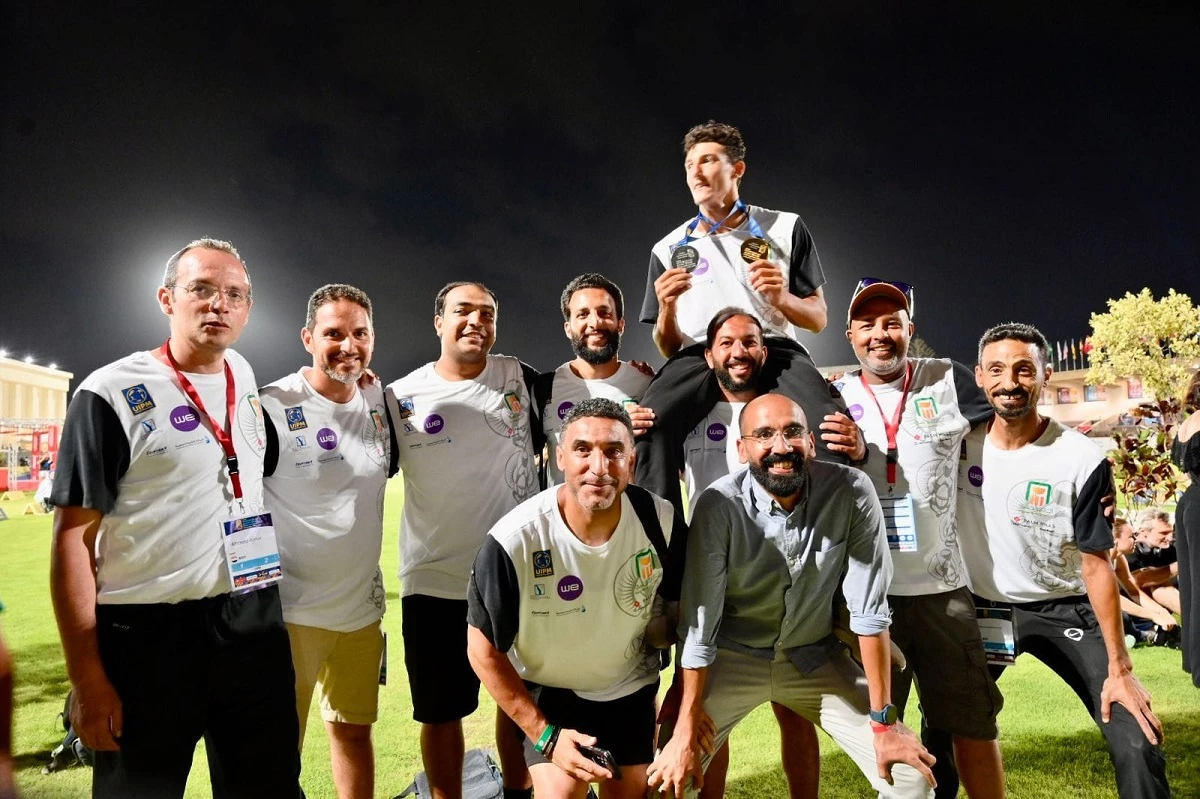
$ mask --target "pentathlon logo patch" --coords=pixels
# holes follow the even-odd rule
[[[139,384],[122,389],[122,393],[131,411],[134,415],[138,415],[154,408],[155,404],[150,394],[143,384]]]
[[[1025,497],[1028,504],[1035,507],[1043,507],[1050,503],[1052,492],[1052,486],[1048,483],[1036,481],[1030,481],[1027,485],[1026,493]]]
[[[504,394],[504,401],[511,414],[518,415],[521,413],[522,407],[519,397],[516,393],[511,391]]]
[[[287,422],[289,431],[294,431],[307,428],[307,424],[302,407],[298,407],[285,408],[285,415]]]
[[[552,576],[554,574],[552,556],[550,550],[535,551],[532,555],[532,564],[535,578]]]
[[[918,398],[914,400],[914,407],[919,417],[923,419],[930,420],[936,418],[938,411],[937,405],[934,399],[929,396],[924,398]]]

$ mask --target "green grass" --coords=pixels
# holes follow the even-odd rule
[[[68,690],[48,593],[49,516],[22,516],[23,503],[1,503],[11,520],[0,522],[0,550],[3,554],[0,596],[9,607],[0,620],[16,661],[15,758],[23,797],[80,797],[89,794],[90,772],[80,767],[47,776],[39,772],[63,734],[54,719]],[[1000,680],[1007,704],[1000,720],[1009,794],[1017,799],[1115,798],[1114,779],[1102,739],[1075,696],[1038,661],[1025,657]],[[1155,709],[1166,724],[1169,771],[1176,797],[1200,797],[1200,696],[1180,669],[1178,650],[1140,649],[1133,652],[1138,674],[1154,696]],[[392,797],[405,788],[421,768],[417,726],[411,719],[411,704],[404,671],[396,579],[389,576],[391,610],[384,620],[389,642],[389,684],[381,690],[380,720],[374,731],[377,756],[377,796]],[[768,707],[762,707],[735,730],[727,794],[731,799],[787,796],[779,758],[778,730]],[[866,783],[847,757],[822,735],[822,797],[856,799],[868,795]],[[311,714],[303,761],[303,785],[310,799],[335,796],[329,772],[327,740],[318,713]],[[402,494],[400,481],[393,480],[387,497],[383,562],[385,575],[394,575],[398,558],[398,529]],[[483,691],[480,710],[465,722],[468,746],[491,748],[493,704]],[[204,756],[198,751],[187,797],[209,796]],[[910,724],[916,721],[915,700],[909,707]]]

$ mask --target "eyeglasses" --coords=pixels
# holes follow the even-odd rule
[[[777,437],[782,437],[786,445],[794,447],[803,443],[809,433],[803,425],[793,425],[780,430],[759,430],[752,434],[740,436],[743,440],[752,441],[763,447],[772,447]]]
[[[907,283],[899,281],[889,281],[871,277],[863,277],[858,282],[852,295],[851,304],[853,306],[854,300],[862,291],[870,286],[880,284],[888,285],[898,290],[903,294],[908,305],[908,309],[910,320],[913,315],[914,309],[914,287]]]
[[[186,286],[178,286],[174,284],[166,285],[167,289],[181,288],[199,301],[204,302],[211,302],[217,295],[221,295],[226,303],[232,308],[239,308],[251,300],[251,293],[237,288],[221,289],[208,283],[194,283]]]

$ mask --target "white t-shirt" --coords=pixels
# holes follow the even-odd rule
[[[746,403],[719,401],[713,409],[686,437],[683,445],[684,465],[684,480],[689,500],[689,514],[699,493],[720,478],[745,468],[746,464],[740,462],[736,443],[740,434],[739,420],[740,414]]]
[[[404,505],[401,526],[401,579],[403,596],[418,594],[449,599],[464,599],[474,557],[488,530],[499,518],[538,490],[529,419],[530,400],[519,360],[511,356],[489,355],[484,371],[473,380],[449,381],[437,375],[431,362],[387,386],[387,400],[396,429],[400,464],[404,477]]]
[[[277,463],[265,479],[266,494],[274,515],[281,562],[285,575],[279,587],[286,622],[342,632],[355,631],[381,619],[386,605],[380,565],[383,503],[390,457],[390,443],[382,388],[373,384],[359,390],[348,403],[335,403],[318,393],[299,370],[261,389],[261,400],[279,443]]]
[[[476,563],[470,620],[488,635],[515,636],[512,640],[491,641],[506,652],[521,678],[543,685],[570,689],[586,700],[608,701],[622,697],[658,680],[659,655],[643,653],[643,639],[656,591],[664,575],[663,567],[627,496],[621,496],[621,519],[611,539],[598,547],[587,546],[570,531],[557,508],[558,485],[521,504],[493,527]],[[669,503],[654,496],[656,512],[668,545],[672,538],[673,511]],[[499,576],[516,576],[515,585]]]
[[[676,320],[683,337],[683,346],[705,341],[708,324],[717,311],[728,306],[738,306],[754,314],[762,322],[764,335],[798,340],[799,329],[793,325],[761,295],[751,289],[747,263],[741,258],[741,248],[744,242],[755,235],[748,222],[734,230],[692,239],[688,244],[697,250],[700,258],[698,266],[692,273],[692,285],[676,302]],[[811,235],[798,215],[749,205],[748,210],[770,248],[768,260],[780,267],[789,290],[797,296],[809,296],[824,283],[824,277]],[[653,247],[641,317],[643,322],[655,322],[659,306],[652,284],[670,265],[673,248],[680,243],[694,218],[678,226]]]
[[[214,596],[231,591],[220,524],[230,518],[263,512],[262,459],[266,446],[266,432],[252,368],[240,355],[229,349],[225,356],[234,376],[236,405],[232,436],[238,460],[245,513],[235,500],[224,451],[180,387],[171,368],[143,350],[92,372],[79,386],[67,414],[52,494],[54,505],[94,508],[104,513],[96,540],[97,600],[99,604],[171,603]],[[214,424],[223,427],[226,419],[226,379],[224,374],[188,374]]]
[[[970,426],[959,406],[960,391],[978,392],[972,376],[969,386],[956,385],[954,364],[949,360],[910,358],[912,376],[897,435],[898,460],[895,485],[889,486],[887,478],[887,439],[884,418],[890,423],[903,394],[904,377],[890,384],[872,386],[874,400],[860,379],[861,370],[855,370],[836,383],[869,449],[868,459],[860,468],[868,475],[881,501],[912,495],[917,542],[917,552],[891,551],[894,570],[889,595],[914,596],[947,592],[966,585],[958,546],[955,508],[959,457],[962,441]],[[965,368],[958,376],[965,381]]]
[[[609,399],[624,405],[638,404],[652,378],[625,362],[621,362],[617,371],[611,377],[604,379],[583,379],[572,372],[569,362],[557,368],[554,374],[553,383],[543,418],[543,425],[548,447],[548,472],[550,485],[563,483],[563,474],[558,467],[555,453],[563,420],[573,407],[582,400],[595,397]]]
[[[1112,487],[1111,466],[1098,446],[1084,436],[1050,419],[1043,434],[1034,442],[1015,450],[1000,450],[989,441],[983,424],[966,436],[958,484],[958,514],[960,547],[972,592],[992,601],[1029,602],[1084,595],[1081,552],[1104,552],[1113,546],[1111,523],[1104,516],[1100,500]]]

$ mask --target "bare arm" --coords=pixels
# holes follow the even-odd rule
[[[1173,616],[1138,585],[1132,577],[1125,556],[1115,551],[1112,562],[1119,586],[1128,596],[1120,595],[1121,610],[1133,616],[1153,621],[1168,630],[1177,625]]]
[[[664,796],[682,797],[690,782],[698,790],[703,786],[703,773],[700,768],[700,750],[699,733],[705,728],[707,720],[702,701],[708,668],[682,668],[677,665],[676,679],[683,685],[679,712],[671,738],[647,770],[648,783],[650,787],[660,790]]]
[[[658,311],[653,333],[654,342],[663,356],[670,359],[683,345],[683,335],[678,325],[676,314],[676,301],[691,285],[691,274],[682,268],[669,268],[654,281],[654,288],[658,303]]]
[[[779,310],[790,323],[815,333],[821,332],[827,324],[827,309],[822,287],[818,286],[811,294],[800,296],[793,294],[784,277],[782,270],[775,263],[761,259],[749,265],[750,287],[762,295],[773,306]]]
[[[1108,674],[1102,690],[1101,718],[1104,723],[1109,722],[1112,702],[1119,702],[1135,717],[1149,741],[1157,745],[1162,739],[1162,725],[1150,708],[1150,695],[1132,673],[1132,662],[1125,646],[1120,608],[1117,578],[1105,552],[1083,552],[1082,557],[1082,574],[1088,598],[1095,614],[1104,640],[1108,661]]]
[[[101,662],[97,635],[96,608],[97,587],[95,569],[94,547],[102,516],[99,511],[80,507],[58,507],[55,513],[50,579],[51,597],[62,643],[68,676],[74,690],[71,719],[81,740],[92,749],[115,750],[122,726],[122,710],[120,700],[105,673]]]
[[[875,731],[873,737],[878,773],[889,784],[893,784],[891,773],[893,764],[906,763],[919,771],[930,785],[937,787],[930,767],[937,761],[921,744],[914,734],[898,721],[886,731]],[[891,702],[890,685],[890,635],[886,630],[874,635],[859,635],[858,639],[872,709],[881,710]]]
[[[1132,573],[1132,577],[1139,589],[1147,590],[1170,584],[1178,573],[1178,563],[1173,563],[1169,565],[1143,568]]]

